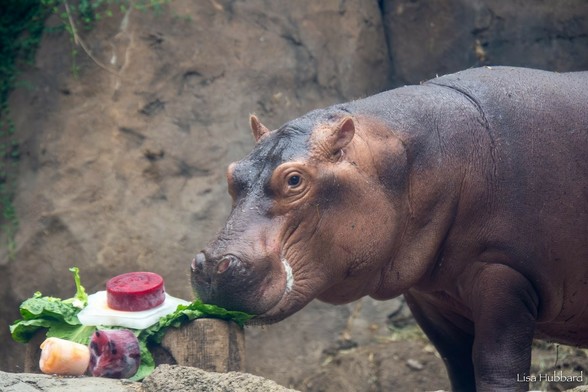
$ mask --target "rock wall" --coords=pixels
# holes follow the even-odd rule
[[[71,75],[71,42],[66,34],[46,34],[34,65],[23,75],[33,88],[13,91],[10,103],[21,150],[14,203],[20,221],[13,258],[0,248],[0,343],[4,355],[0,356],[0,370],[19,371],[22,347],[10,341],[7,324],[18,317],[18,304],[38,289],[48,295],[67,297],[75,290],[67,267],[77,265],[89,293],[101,289],[110,276],[133,270],[150,270],[164,275],[170,294],[191,299],[188,277],[190,257],[215,235],[231,208],[224,177],[227,164],[245,155],[254,144],[246,120],[254,112],[271,128],[316,107],[357,98],[403,84],[416,83],[436,75],[484,64],[530,66],[559,71],[588,69],[588,3],[584,0],[539,1],[455,0],[448,1],[402,0],[249,1],[219,0],[174,0],[159,14],[134,10],[102,20],[93,30],[80,33],[97,62],[82,53],[78,54],[79,76]],[[313,303],[305,310],[278,325],[248,334],[248,362],[252,371],[288,386],[318,361],[321,351],[345,331],[354,305],[335,308]],[[396,304],[370,313],[361,325],[384,324],[385,316]],[[275,361],[281,353],[297,363],[294,368]],[[328,313],[317,325],[316,317]]]
[[[588,3],[580,0],[563,0],[555,2],[547,0],[526,0],[504,1],[498,0],[460,0],[438,1],[414,0],[384,0],[381,5],[387,36],[392,74],[390,79],[394,85],[414,84],[435,76],[478,65],[506,65],[530,67],[562,72],[588,69],[587,49],[588,45]]]

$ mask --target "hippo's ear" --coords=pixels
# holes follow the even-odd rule
[[[257,117],[253,114],[251,115],[250,116],[250,126],[254,136],[256,142],[258,142],[262,137],[270,132],[270,130],[261,123]]]
[[[324,144],[331,154],[336,155],[345,147],[350,143],[354,136],[355,132],[355,126],[353,118],[349,116],[346,116],[330,129],[325,138]]]

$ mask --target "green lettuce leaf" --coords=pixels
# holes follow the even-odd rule
[[[143,340],[139,340],[139,344],[141,356],[141,362],[139,367],[136,373],[129,380],[136,381],[140,381],[149,375],[154,371],[155,367],[155,362],[152,355],[147,346],[146,342]]]
[[[186,305],[178,305],[175,311],[161,318],[159,322],[141,331],[139,335],[139,339],[144,339],[152,343],[159,344],[168,328],[173,327],[177,328],[188,322],[198,318],[218,318],[233,321],[242,327],[253,316],[243,312],[235,311],[230,311],[215,305],[205,304],[198,300]]]
[[[77,315],[81,309],[75,307],[71,303],[67,303],[58,298],[50,297],[34,297],[24,301],[20,307],[20,313],[24,320],[30,320],[43,318],[57,321],[61,321],[71,325],[75,325],[80,324]]]
[[[64,300],[54,297],[44,296],[39,292],[34,293],[33,297],[26,300],[21,304],[20,308],[21,320],[16,320],[9,328],[13,339],[18,342],[27,343],[35,334],[39,330],[44,328],[48,330],[48,334],[52,333],[56,334],[51,336],[60,337],[69,335],[67,333],[51,332],[52,330],[60,328],[63,330],[74,330],[81,325],[77,317],[78,312],[87,304],[87,295],[83,286],[82,287],[78,267],[73,267],[69,269],[73,274],[76,287],[76,293],[74,297]],[[75,336],[75,332],[70,335]]]
[[[90,339],[92,335],[98,328],[95,326],[73,325],[59,323],[51,326],[47,331],[46,336],[59,338],[67,340],[86,345],[90,344]]]
[[[73,267],[68,270],[73,273],[74,277],[74,281],[76,286],[76,293],[74,297],[69,299],[64,300],[63,302],[70,303],[77,308],[82,309],[87,305],[88,300],[88,296],[86,293],[85,288],[81,285],[81,281],[79,273],[79,267]]]
[[[43,319],[34,319],[30,320],[19,320],[14,323],[9,327],[13,340],[20,343],[27,343],[31,340],[38,330],[43,328],[47,329],[55,324],[55,320]]]

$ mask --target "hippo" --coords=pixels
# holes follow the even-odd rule
[[[191,262],[191,282],[196,295],[203,301],[253,314],[255,323],[275,323],[298,311],[314,299],[340,305],[367,296],[383,301],[403,294],[417,322],[442,356],[453,391],[524,391],[529,386],[519,380],[529,378],[532,340],[536,338],[588,348],[588,72],[557,73],[514,67],[482,67],[438,77],[415,86],[405,86],[362,99],[314,110],[271,132],[252,114],[250,124],[256,143],[250,155],[228,167],[228,190],[232,198],[232,210],[222,231]]]

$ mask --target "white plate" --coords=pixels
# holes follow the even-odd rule
[[[109,308],[107,304],[107,291],[100,291],[96,293],[88,296],[88,305],[78,313],[78,318],[82,325],[89,326],[117,326],[136,329],[144,329],[158,322],[160,318],[176,310],[179,304],[186,305],[190,302],[169,295],[165,293],[166,298],[162,304],[154,308],[143,311],[120,311]]]

